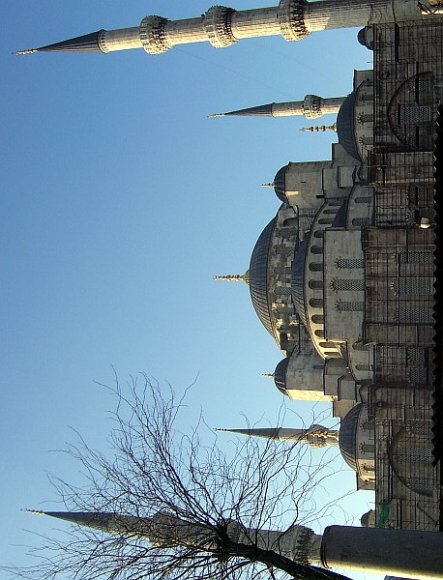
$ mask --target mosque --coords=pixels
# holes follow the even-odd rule
[[[284,356],[273,374],[276,387],[292,400],[330,401],[334,417],[341,419],[338,432],[315,425],[307,430],[238,430],[248,434],[302,440],[312,445],[338,444],[345,461],[356,473],[357,488],[375,490],[375,511],[361,521],[365,527],[441,531],[441,452],[440,363],[436,354],[440,344],[436,242],[438,231],[438,191],[441,177],[440,158],[439,109],[443,84],[443,3],[438,0],[317,0],[282,0],[274,7],[238,11],[216,5],[199,17],[173,21],[157,16],[145,17],[137,27],[108,31],[102,31],[20,53],[61,50],[109,52],[140,47],[154,55],[180,44],[206,41],[220,49],[245,38],[281,34],[287,41],[298,41],[311,33],[334,28],[359,27],[358,41],[373,52],[374,70],[355,71],[352,92],[347,96],[328,98],[308,95],[301,101],[266,104],[224,114],[281,116],[300,115],[312,120],[333,112],[338,142],[333,144],[330,160],[290,163],[278,170],[271,185],[282,205],[261,233],[253,250],[248,270],[242,275],[219,277],[248,283],[254,310]],[[326,130],[324,125],[310,130]]]

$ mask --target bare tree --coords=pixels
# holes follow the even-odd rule
[[[57,479],[53,482],[67,512],[44,512],[72,521],[62,536],[40,538],[40,544],[31,551],[38,560],[35,566],[13,572],[19,577],[53,579],[163,579],[288,578],[322,580],[326,578],[344,578],[335,573],[315,566],[319,539],[307,526],[326,512],[330,506],[316,507],[313,502],[313,492],[329,475],[327,460],[320,451],[318,462],[313,463],[310,449],[303,445],[251,439],[231,441],[227,451],[222,451],[217,443],[217,436],[203,421],[189,434],[184,434],[176,428],[178,415],[183,408],[184,398],[176,396],[171,388],[164,393],[156,382],[143,375],[130,384],[128,394],[124,394],[117,380],[114,389],[118,402],[110,437],[112,457],[92,449],[80,435],[78,444],[69,447],[67,451],[80,465],[86,479],[82,488]]]

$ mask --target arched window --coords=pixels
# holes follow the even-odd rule
[[[323,282],[320,280],[310,280],[309,283],[309,288],[312,289],[322,290],[323,288]]]
[[[324,324],[324,317],[325,316],[316,314],[312,316],[311,317],[311,321],[315,324]]]
[[[318,272],[323,271],[323,264],[321,263],[310,263],[309,266],[309,270],[313,272]]]

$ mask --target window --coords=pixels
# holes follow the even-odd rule
[[[364,262],[363,258],[339,258],[336,260],[336,264],[338,268],[350,269],[359,268],[363,268],[364,266]]]

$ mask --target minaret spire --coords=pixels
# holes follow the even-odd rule
[[[291,441],[306,444],[312,447],[317,447],[334,446],[338,445],[338,431],[327,428],[320,425],[313,425],[307,429],[296,429],[279,427],[273,428],[256,428],[234,429],[217,429],[217,431],[222,431],[229,432],[251,436],[261,437],[269,439],[274,439],[280,441]]]
[[[312,32],[338,28],[361,27],[377,23],[402,21],[422,18],[420,7],[416,0],[325,0],[307,2],[303,0],[280,0],[277,6],[256,9],[238,10],[222,6],[212,6],[203,15],[193,18],[172,21],[160,16],[148,16],[143,18],[139,26],[111,31],[103,30],[36,49],[19,51],[19,55],[37,51],[62,50],[98,50],[105,53],[124,49],[141,48],[151,54],[160,54],[177,45],[204,42],[209,42],[213,47],[220,48],[229,46],[243,39],[256,37],[281,35],[286,41],[296,41],[302,39]]]
[[[209,115],[210,117],[231,116],[268,116],[273,117],[302,116],[308,119],[314,119],[326,114],[337,114],[346,97],[324,98],[314,95],[306,95],[303,101],[292,101],[286,102],[270,103],[253,107]]]
[[[34,52],[49,51],[65,51],[88,52],[101,52],[100,45],[100,38],[107,32],[104,30],[99,30],[99,31],[67,40],[44,46],[37,48],[18,51],[16,54],[29,54]]]
[[[110,513],[112,512],[71,512],[49,511],[44,511],[32,509],[28,509],[27,511],[36,515],[46,515],[72,523],[89,527],[109,533],[124,534],[142,536],[149,536],[149,531],[153,525],[148,518],[139,518],[132,516]]]

